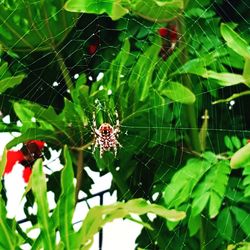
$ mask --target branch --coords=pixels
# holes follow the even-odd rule
[[[232,100],[240,97],[246,95],[250,95],[250,90],[246,90],[248,91],[244,91],[239,93],[235,93],[231,96],[225,99],[222,99],[212,102],[213,106],[215,104],[221,103],[228,102]]]
[[[54,50],[56,58],[62,73],[64,79],[67,87],[70,91],[73,90],[73,82],[71,80],[69,72],[65,64],[63,57],[55,50]]]
[[[77,168],[76,181],[77,179],[76,186],[75,200],[77,204],[78,196],[82,183],[83,175],[83,170],[84,166],[83,159],[84,159],[83,154],[84,152],[83,151],[79,151],[78,153]]]

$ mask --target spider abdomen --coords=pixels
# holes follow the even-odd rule
[[[108,123],[102,123],[98,130],[96,127],[95,116],[96,115],[93,115],[94,119],[93,120],[95,135],[95,144],[94,149],[99,146],[100,148],[100,157],[102,157],[104,151],[109,151],[112,149],[114,152],[116,156],[117,152],[117,145],[121,145],[120,144],[117,139],[120,131],[119,126],[119,124],[118,115],[116,111],[117,120],[116,124],[114,127],[112,126]]]

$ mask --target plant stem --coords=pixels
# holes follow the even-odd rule
[[[205,237],[204,226],[204,222],[201,214],[200,220],[201,220],[200,235],[200,249],[202,250],[206,250],[206,242]]]
[[[197,112],[196,108],[194,104],[191,104],[186,106],[186,116],[190,130],[190,134],[189,134],[191,145],[190,145],[192,149],[193,150],[199,153],[201,152],[201,144],[199,136],[199,131],[197,125]],[[183,15],[179,17],[178,22],[178,28],[180,33],[181,39],[181,46],[183,46],[183,55],[181,59],[181,63],[184,64],[189,60],[188,55],[186,35],[187,33],[185,19]],[[206,249],[206,245],[205,234],[204,225],[202,217],[201,218],[201,225],[199,234],[200,242],[200,248],[201,250],[205,250]],[[192,91],[193,87],[192,82],[189,75],[187,74],[186,74],[182,76],[182,80],[183,84],[184,85]]]
[[[65,81],[65,83],[67,87],[70,91],[73,90],[73,82],[71,80],[69,72],[65,64],[63,57],[54,49],[54,51],[56,58],[61,70],[63,77]]]
[[[85,153],[83,151],[79,151],[78,154],[77,166],[76,181],[77,179],[76,186],[75,200],[77,204],[78,196],[82,183],[83,177],[83,173],[84,163],[83,164],[84,156],[83,154]]]
[[[197,125],[197,113],[196,109],[195,104],[188,104],[190,105],[186,105],[186,116],[190,130],[189,137],[192,150],[194,150],[198,152],[201,152],[201,147],[199,137],[199,131]],[[178,21],[178,29],[180,34],[180,38],[181,46],[183,46],[184,47],[182,51],[182,56],[180,59],[182,64],[184,64],[188,61],[188,57],[187,42],[185,37],[187,32],[186,29],[185,18],[183,15],[178,18],[177,23]],[[188,74],[184,74],[183,76],[182,74],[182,79],[183,85],[190,89],[192,91],[193,87],[192,82],[189,75]]]
[[[221,99],[213,102],[212,104],[214,105],[215,104],[227,102],[229,102],[234,99],[241,97],[241,96],[250,95],[250,90],[246,90],[248,91],[244,91],[239,93],[235,93],[231,96],[225,99]]]

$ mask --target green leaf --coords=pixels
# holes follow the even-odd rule
[[[189,74],[187,73],[193,74],[209,79],[209,78],[217,80],[217,83],[222,86],[231,86],[236,85],[242,83],[246,84],[246,79],[241,75],[232,73],[222,72],[224,73],[219,73],[212,70],[208,70],[207,67],[211,64],[216,61],[216,60],[220,54],[220,53],[216,52],[216,51],[212,53],[202,57],[191,60],[187,62],[172,74],[173,76],[176,74]]]
[[[7,149],[10,149],[20,143],[26,142],[30,140],[42,140],[47,142],[48,143],[56,144],[58,145],[62,145],[63,143],[63,139],[66,139],[64,138],[58,138],[49,130],[44,130],[33,128],[34,129],[29,129],[23,134],[18,137],[15,138],[9,142],[6,146]]]
[[[232,157],[230,163],[231,168],[233,169],[237,169],[243,167],[244,167],[250,164],[250,143],[248,143],[248,144],[239,149]]]
[[[241,143],[240,139],[236,136],[232,136],[231,139],[231,140],[236,149],[240,149],[241,147]]]
[[[191,104],[195,102],[196,98],[194,94],[193,94],[191,90],[181,84],[181,83],[169,81],[170,82],[167,82],[165,87],[161,92],[160,94],[166,96],[170,99],[176,102],[178,102],[186,104]]]
[[[189,235],[192,237],[193,236],[197,233],[200,228],[201,224],[201,219],[200,215],[196,216],[195,216],[191,213],[190,217],[189,218],[188,223]]]
[[[10,227],[6,219],[6,214],[7,216],[5,205],[1,195],[0,196],[0,235],[1,235],[0,240],[0,245],[1,249],[6,249],[15,250],[16,248],[17,243],[18,239],[17,235],[15,233],[15,229]]]
[[[21,130],[24,131],[28,129],[29,128],[35,128],[36,126],[36,124],[31,120],[34,116],[34,114],[29,108],[25,107],[25,105],[16,102],[13,104],[14,110],[15,112],[22,123],[22,127]]]
[[[223,238],[229,241],[232,240],[233,232],[233,225],[231,213],[229,208],[224,208],[220,213],[218,217],[217,224],[217,226],[218,230]]]
[[[159,61],[158,54],[161,47],[160,44],[160,40],[156,40],[153,45],[148,48],[143,54],[141,54],[135,65],[134,65],[128,81],[128,84],[130,88],[130,91],[128,91],[128,96],[131,96],[132,98],[136,98],[135,100],[143,101],[144,100],[148,97],[149,91],[149,90],[152,85],[153,79],[152,81],[154,71],[157,64],[158,59]]]
[[[76,91],[74,102],[75,107],[83,122],[84,126],[87,126],[88,124],[88,115],[91,114],[92,111],[90,103],[91,103],[89,95],[89,87],[85,85],[81,85]]]
[[[126,14],[130,11],[134,14],[151,21],[158,22],[166,22],[176,17],[181,11],[184,7],[184,3],[183,0],[169,0],[165,1],[149,0],[123,1],[119,0],[109,0],[105,1],[103,0],[99,1],[89,0],[70,0],[66,2],[66,3],[64,8],[69,11],[86,13],[99,14],[107,13],[113,20],[117,20]]]
[[[241,228],[247,236],[247,238],[250,234],[250,229],[249,224],[250,226],[250,220],[249,213],[242,209],[234,206],[233,206],[230,208],[233,213],[235,216],[236,220]]]
[[[135,214],[140,215],[148,213],[152,213],[171,221],[178,221],[184,218],[186,213],[173,210],[169,210],[162,206],[154,204],[150,204],[143,199],[135,199],[127,202],[128,203],[119,202],[115,204],[106,206],[98,206],[91,209],[90,210],[87,215],[83,222],[83,224],[80,230],[76,235],[74,249],[78,249],[79,245],[83,245],[82,246],[84,250],[90,249],[93,242],[93,237],[105,224],[114,220],[118,218],[123,218],[131,214]]]
[[[238,54],[244,57],[250,59],[250,48],[247,42],[231,28],[228,24],[222,23],[220,28],[222,36],[226,41],[228,46]]]
[[[205,151],[207,152],[202,153],[202,157],[212,164],[216,164],[218,162],[216,154],[210,151]]]
[[[62,112],[60,114],[61,119],[63,120],[68,129],[71,129],[71,136],[74,140],[75,141],[83,141],[84,125],[84,119],[81,118],[84,118],[80,116],[76,109],[76,105],[67,99],[65,97],[64,102],[64,108]]]
[[[68,1],[67,1],[64,7],[67,11],[76,12],[86,13],[97,14],[101,14],[106,13],[114,20],[116,20],[128,13],[128,9],[125,8],[121,5],[120,0],[102,0],[98,1],[92,0],[70,0]]]
[[[192,215],[195,216],[199,215],[203,210],[208,202],[208,201],[210,197],[210,193],[206,192],[204,193],[200,196],[201,197],[196,198],[192,204]]]
[[[128,60],[130,53],[130,44],[128,39],[126,39],[119,53],[116,58],[112,62],[109,70],[111,74],[110,73],[110,77],[108,81],[110,84],[110,86],[106,84],[105,80],[105,76],[103,79],[103,83],[109,87],[114,93],[121,85],[121,75],[123,75],[123,72],[125,68],[125,65]]]
[[[53,51],[53,48],[47,43],[48,39],[58,46],[64,39],[74,26],[77,19],[73,14],[62,10],[64,1],[35,1],[24,1],[6,2],[7,4],[2,3],[0,11],[0,21],[1,25],[0,32],[0,39],[8,53],[12,56],[17,54],[13,53],[20,50],[28,55],[35,49],[37,51]],[[30,32],[32,30],[35,32]]]
[[[191,196],[194,188],[200,180],[205,173],[210,169],[211,165],[210,163],[204,160],[198,159],[190,159],[183,168],[176,172],[172,178],[170,183],[166,188],[164,192],[164,196],[165,202],[166,203],[168,207],[177,207],[188,200]]]
[[[218,73],[214,71],[210,70],[207,70],[204,74],[200,75],[205,78],[210,78],[218,80],[218,84],[222,86],[231,86],[236,85],[242,83],[246,83],[246,81],[244,77],[242,75],[230,73]]]
[[[212,218],[212,219],[216,217],[219,213],[220,207],[221,209],[222,202],[224,197],[220,195],[219,196],[216,192],[212,192],[210,195],[209,213],[210,218]],[[225,193],[226,189],[226,185],[223,185],[222,183],[221,188],[221,192]],[[227,177],[226,182],[228,179]]]
[[[246,58],[245,61],[243,72],[243,77],[244,77],[246,81],[246,84],[249,88],[250,86],[250,58]]]
[[[35,118],[39,121],[46,121],[56,129],[62,132],[65,132],[65,124],[59,115],[57,115],[57,114],[52,106],[47,107],[49,108],[44,108],[41,106],[35,103],[31,103],[31,102],[26,106],[35,114]],[[68,138],[72,137],[69,135],[67,135]]]
[[[3,153],[1,153],[0,166],[0,176],[3,176],[3,172],[4,173],[7,160],[7,150],[5,147]],[[2,182],[0,182],[0,192],[2,189]]]
[[[44,249],[53,250],[55,249],[55,231],[51,228],[49,220],[50,220],[49,215],[49,209],[48,205],[47,196],[46,179],[43,170],[42,160],[38,159],[35,163],[33,167],[32,175],[31,179],[32,183],[32,189],[38,208],[37,217],[41,230],[43,245]]]
[[[193,59],[188,61],[183,65],[176,70],[173,74],[173,75],[178,74],[186,74],[188,73],[202,76],[203,75],[204,75],[206,71],[206,67],[215,62],[220,55],[221,54],[216,51],[213,52],[198,58]]]
[[[233,151],[234,147],[232,142],[229,136],[226,135],[224,138],[224,142],[227,148],[231,151]]]
[[[164,100],[164,98],[160,95],[158,91],[154,89],[151,89],[150,92],[149,103],[152,103],[153,107],[151,109],[149,114],[152,118],[150,122],[150,126],[153,127],[157,128],[154,133],[152,139],[150,140],[149,147],[155,147],[155,146],[160,144],[161,145],[164,143],[177,140],[177,136],[176,132],[173,128],[163,127],[162,128],[162,124],[169,124],[171,120],[172,116],[171,114],[170,116],[169,102]]]
[[[0,132],[19,132],[20,130],[20,128],[14,123],[7,124],[3,122],[0,122]]]
[[[2,79],[0,79],[0,93],[2,93],[6,91],[7,89],[12,88],[16,86],[22,82],[25,77],[25,75],[23,74],[21,74],[17,76],[13,76]]]
[[[23,101],[15,102],[13,104],[15,112],[18,117],[22,123],[21,131],[24,132],[28,129],[37,127],[38,125],[36,122],[32,122],[32,118],[34,118],[38,115],[32,110],[31,106],[34,106],[41,110],[43,109],[43,107],[35,103],[30,102],[25,100],[21,100]],[[39,128],[49,130],[53,130],[53,128],[48,122],[41,119],[39,120],[38,118],[39,121]]]
[[[238,242],[240,243],[232,244],[231,244],[227,246],[227,250],[249,250],[250,248],[250,243],[248,242]]]
[[[59,229],[62,243],[63,241],[66,250],[67,249],[73,249],[72,246],[73,243],[72,236],[74,232],[72,224],[72,220],[75,206],[75,189],[73,181],[74,179],[74,174],[73,170],[71,157],[68,150],[67,146],[65,146],[64,151],[65,165],[61,175],[61,182],[62,192],[58,202],[59,206]]]
[[[230,172],[230,168],[227,161],[220,161],[212,166],[208,173],[206,175],[203,181],[200,182],[195,189],[192,195],[193,199],[192,208],[192,214],[195,216],[202,212],[206,204],[208,204],[209,210],[209,214],[210,218],[214,218],[219,212],[225,193],[227,185]],[[209,197],[209,203],[207,202]]]
[[[176,17],[183,10],[184,6],[184,1],[182,0],[132,0],[134,1],[130,1],[130,5],[127,4],[127,5],[131,12],[153,22],[167,22]]]
[[[2,79],[6,77],[6,76],[10,76],[10,73],[8,71],[8,63],[4,62],[6,63],[3,63],[0,67],[0,79]]]
[[[250,195],[250,165],[247,165],[244,169],[242,175],[243,173],[244,178],[243,182],[244,190],[244,197],[249,197]]]

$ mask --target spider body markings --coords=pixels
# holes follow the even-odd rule
[[[95,152],[96,148],[99,147],[100,149],[100,157],[101,159],[105,151],[108,151],[113,150],[116,157],[117,153],[117,148],[118,146],[122,147],[118,140],[118,138],[120,131],[120,124],[117,111],[115,112],[116,118],[116,123],[113,127],[112,125],[108,123],[104,123],[100,125],[99,129],[97,129],[95,113],[93,113],[93,120],[94,140],[94,147],[93,152]]]

